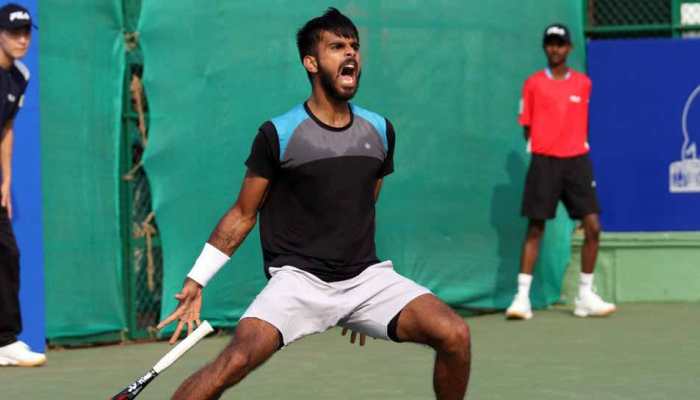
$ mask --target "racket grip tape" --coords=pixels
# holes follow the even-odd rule
[[[214,330],[208,321],[203,321],[200,326],[178,344],[175,347],[159,360],[153,368],[156,374],[160,373],[171,365],[180,357],[195,345],[195,344]]]

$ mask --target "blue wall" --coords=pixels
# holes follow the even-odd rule
[[[593,160],[599,197],[601,202],[603,228],[608,231],[700,231],[700,161],[692,150],[695,142],[700,148],[700,94],[691,102],[691,94],[700,87],[700,40],[684,39],[647,39],[643,40],[613,40],[591,41],[588,46],[588,72],[593,82],[590,123],[591,156]],[[688,141],[684,140],[682,118],[686,108]]]
[[[20,298],[23,321],[23,331],[19,338],[25,341],[36,351],[43,351],[45,346],[44,273],[42,230],[42,203],[40,170],[39,79],[39,31],[34,30],[32,42],[28,55],[21,61],[30,68],[31,76],[29,86],[25,95],[24,108],[19,112],[14,125],[15,137],[13,163],[13,226],[20,250],[21,258],[20,262],[21,278]],[[38,17],[36,0],[17,1],[28,8],[36,24],[42,28]]]

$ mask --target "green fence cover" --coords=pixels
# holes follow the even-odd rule
[[[520,252],[526,221],[519,217],[520,200],[528,159],[520,127],[515,123],[522,81],[546,63],[541,48],[541,33],[549,22],[560,21],[570,25],[577,46],[570,64],[583,69],[582,2],[547,0],[470,2],[456,1],[366,1],[336,1],[337,8],[351,16],[360,30],[364,62],[363,81],[355,103],[389,117],[397,131],[396,172],[387,178],[378,207],[377,240],[379,257],[393,260],[398,271],[433,289],[437,295],[456,307],[484,309],[506,308],[515,290]],[[329,3],[320,1],[213,2],[152,0],[143,4],[140,27],[151,116],[150,140],[144,160],[152,185],[165,259],[163,313],[172,312],[176,303],[173,297],[218,219],[234,203],[244,172],[244,162],[259,124],[305,100],[311,89],[299,60],[293,35],[307,19],[321,14]],[[257,229],[205,291],[203,317],[220,324],[233,324],[265,282]],[[558,300],[563,272],[569,257],[571,223],[559,209],[560,218],[548,225],[533,288],[533,303],[539,307]]]
[[[54,338],[88,335],[122,330],[125,326],[119,210],[119,146],[124,56],[121,15],[121,2],[117,0],[40,0],[39,5],[42,23],[40,48],[42,172],[44,236],[45,250],[47,338]]]

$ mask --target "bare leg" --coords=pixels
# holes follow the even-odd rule
[[[599,240],[601,229],[598,214],[590,214],[585,216],[582,220],[584,231],[584,242],[581,251],[581,271],[584,273],[593,273],[597,257],[599,245]]]
[[[249,373],[267,360],[270,356],[276,352],[279,346],[280,334],[276,328],[267,322],[253,318],[244,318],[239,324],[230,343],[213,362],[202,368],[183,382],[172,397],[173,400],[201,400],[218,399],[225,390],[239,382]]]
[[[428,345],[436,351],[433,382],[437,400],[460,400],[465,398],[470,373],[471,357],[470,331],[465,321],[448,306],[431,294],[427,294],[418,297],[412,301],[402,310],[398,320],[397,331],[398,338],[403,341],[408,341]]]
[[[582,219],[585,237],[581,255],[581,276],[578,295],[575,301],[574,315],[581,317],[589,317],[587,316],[602,317],[607,316],[615,312],[616,308],[615,304],[603,301],[601,297],[593,291],[593,274],[595,267],[599,244],[599,240],[601,229],[599,219],[597,214],[589,214]]]
[[[545,228],[545,220],[540,220],[530,219],[527,230],[525,239],[522,250],[521,259],[521,273],[532,275],[536,261],[538,257],[541,240],[543,236]]]

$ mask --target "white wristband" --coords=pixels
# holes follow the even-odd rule
[[[189,278],[200,284],[202,287],[206,286],[210,279],[229,261],[230,257],[215,247],[205,242],[204,248],[187,276]]]

